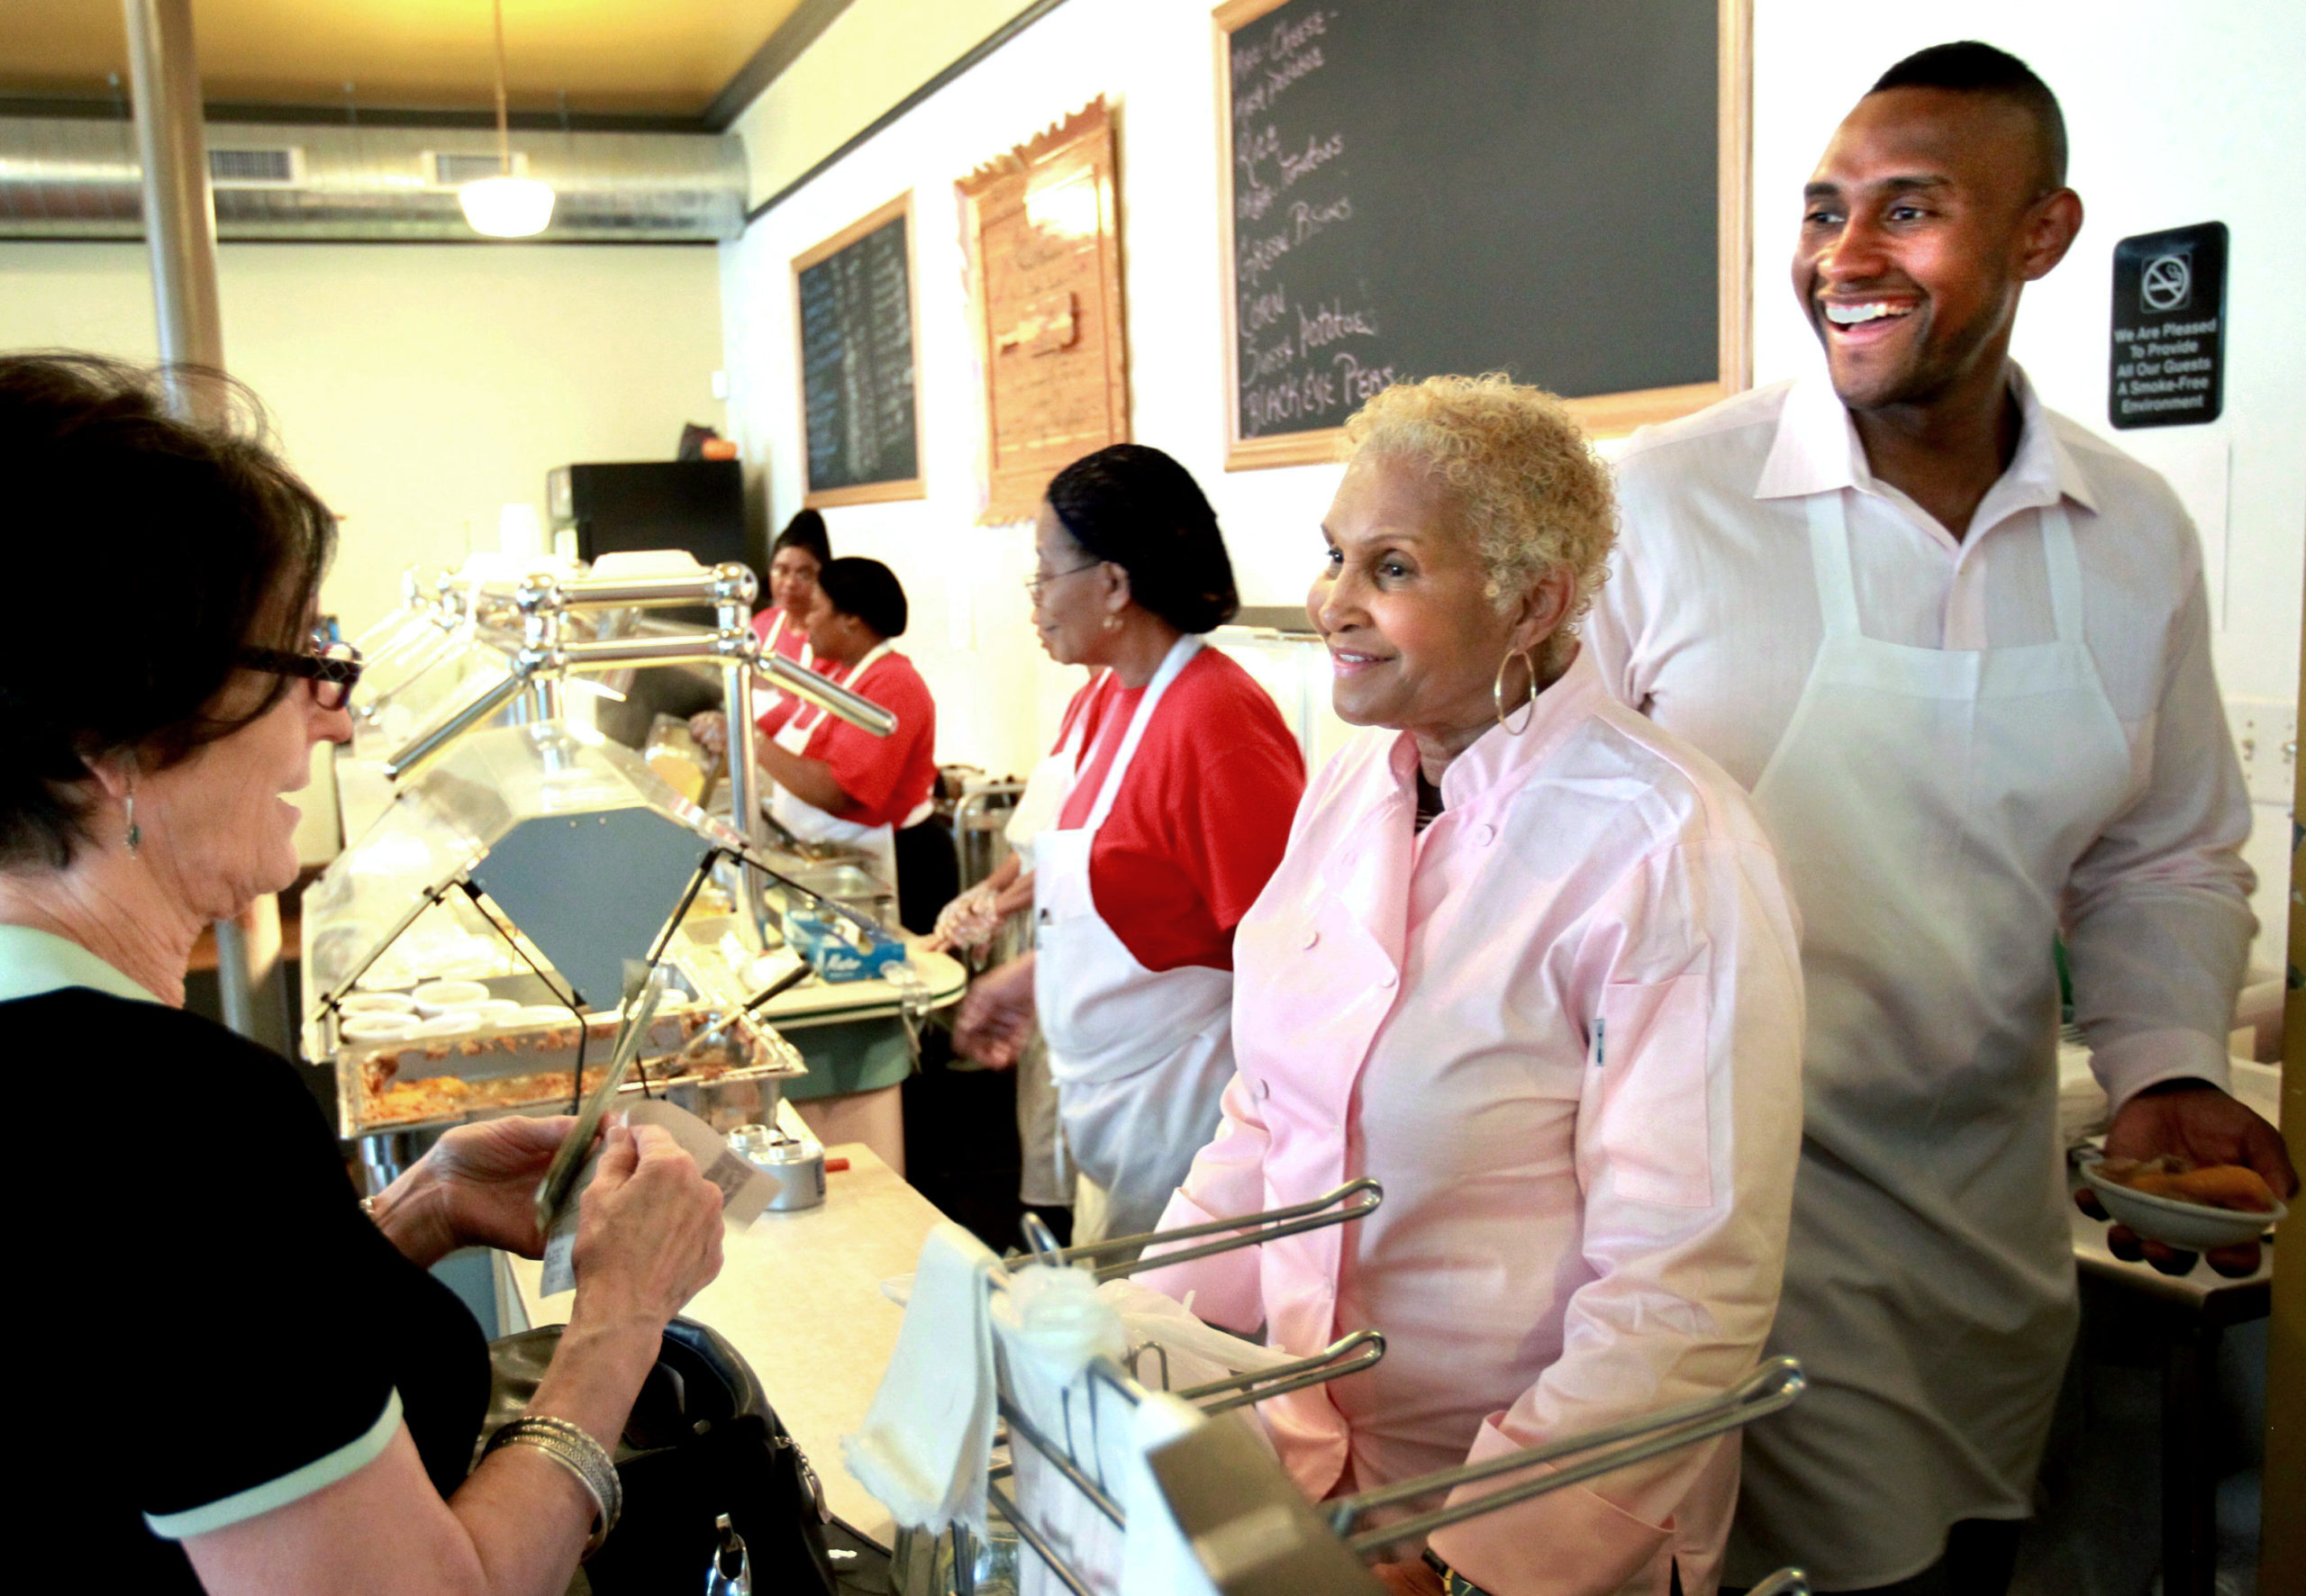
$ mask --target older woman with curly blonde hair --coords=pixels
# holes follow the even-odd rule
[[[1220,1129],[1164,1215],[1169,1227],[1301,1201],[1362,1174],[1384,1183],[1384,1208],[1366,1220],[1148,1275],[1205,1317],[1306,1354],[1362,1326],[1385,1332],[1388,1355],[1374,1370],[1264,1404],[1268,1428],[1300,1487],[1322,1499],[1575,1434],[1728,1388],[1757,1362],[1778,1292],[1801,1120],[1802,1001],[1795,924],[1775,858],[1744,792],[1710,760],[1610,700],[1574,630],[1602,575],[1615,525],[1608,476],[1551,396],[1491,376],[1389,387],[1348,424],[1348,466],[1321,530],[1326,548],[1307,607],[1335,662],[1334,706],[1366,729],[1309,784],[1280,867],[1235,935],[1234,1077]],[[1711,1442],[1435,1533],[1423,1558],[1379,1568],[1392,1590],[1590,1595],[1714,1591],[1737,1480],[1735,1437]]]

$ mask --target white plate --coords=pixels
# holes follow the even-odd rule
[[[354,1013],[342,1020],[339,1033],[348,1041],[361,1042],[399,1039],[410,1036],[418,1029],[420,1022],[414,1014],[393,1012]]]
[[[2094,1157],[2078,1160],[2079,1173],[2111,1216],[2141,1237],[2198,1251],[2250,1242],[2287,1216],[2287,1207],[2278,1201],[2271,1212],[2256,1213],[2219,1209],[2184,1201],[2141,1192],[2110,1179],[2098,1179],[2094,1174],[2100,1160]]]
[[[338,1006],[346,1015],[359,1014],[414,1016],[417,1007],[413,1000],[403,993],[395,992],[357,993],[345,996]]]

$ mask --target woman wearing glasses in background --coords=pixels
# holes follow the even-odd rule
[[[1058,664],[1088,666],[1095,675],[1070,703],[1056,748],[1035,772],[1027,795],[1048,812],[1031,828],[1036,949],[976,982],[956,1022],[956,1050],[997,1067],[1014,1064],[1039,1020],[1073,1159],[1093,1189],[1089,1211],[1076,1213],[1074,1240],[1148,1231],[1219,1119],[1219,1099],[1234,1069],[1230,1036],[1233,932],[1281,858],[1304,777],[1299,751],[1271,700],[1241,667],[1201,639],[1239,609],[1231,566],[1213,511],[1187,472],[1161,450],[1124,443],[1076,461],[1051,482],[1037,520],[1034,620],[1043,647]]]
[[[170,420],[153,374],[88,357],[0,357],[0,478],[10,485],[7,558],[30,595],[0,641],[0,1035],[22,1071],[98,1066],[117,1102],[195,1107],[213,1156],[204,1164],[123,1165],[99,1120],[77,1132],[23,1122],[0,1172],[0,1204],[15,1218],[19,1280],[68,1316],[17,1316],[5,1356],[21,1371],[54,1367],[59,1352],[134,1391],[127,1404],[107,1404],[84,1380],[22,1380],[18,1419],[45,1448],[19,1503],[39,1542],[94,1562],[105,1583],[144,1591],[559,1591],[614,1498],[602,1474],[668,1319],[720,1266],[719,1196],[661,1129],[613,1130],[582,1211],[572,1324],[515,1439],[471,1466],[491,1382],[481,1329],[425,1266],[467,1244],[539,1252],[531,1194],[570,1120],[509,1119],[454,1129],[363,1214],[329,1128],[286,1060],[182,1010],[186,972],[200,929],[294,882],[296,812],[282,796],[305,784],[313,744],[348,739],[357,656],[311,638],[334,518],[246,426]],[[170,597],[114,644],[91,632],[89,607],[56,601],[86,587],[91,548]],[[234,411],[250,408],[225,378],[186,372]]]

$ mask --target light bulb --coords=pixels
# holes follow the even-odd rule
[[[554,188],[541,180],[498,175],[468,182],[458,190],[459,203],[470,225],[478,232],[494,237],[513,238],[531,237],[544,231],[551,219],[556,199]]]

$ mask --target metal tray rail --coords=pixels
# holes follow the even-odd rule
[[[1512,1505],[1732,1430],[1791,1404],[1805,1384],[1797,1361],[1782,1357],[1767,1361],[1726,1393],[1666,1408],[1621,1423],[1322,1504],[1315,1528],[1336,1537],[1341,1550],[1363,1560],[1394,1543]],[[1134,1253],[1148,1245],[1231,1232],[1224,1240],[1151,1258],[1098,1267],[1099,1279],[1259,1244],[1265,1240],[1363,1217],[1382,1202],[1382,1187],[1365,1177],[1306,1203],[1173,1231],[1059,1249],[1038,1216],[1027,1215],[1028,1253],[1006,1261],[1008,1273],[1036,1265],[1065,1265],[1113,1253]],[[1173,1393],[1212,1414],[1367,1369],[1385,1354],[1382,1333],[1364,1329],[1298,1363],[1200,1385]],[[997,1394],[1009,1446],[1028,1446],[1106,1520],[1125,1530],[1126,1514],[1094,1473],[1099,1465],[1032,1424],[1004,1384]],[[1029,1509],[1000,1483],[1014,1469],[998,1466],[989,1473],[988,1502],[1071,1596],[1103,1596],[1035,1526]],[[1583,1460],[1475,1498],[1354,1534],[1353,1523],[1373,1510],[1582,1455]],[[1148,1391],[1130,1370],[1102,1357],[1090,1361],[1079,1381],[1084,1401],[1094,1401],[1090,1385],[1103,1387],[1133,1407]],[[1810,1587],[1801,1570],[1785,1568],[1755,1589],[1752,1596],[1806,1596]],[[1347,1576],[1317,1589],[1293,1588],[1292,1596],[1365,1596],[1375,1582]],[[956,1528],[956,1568],[970,1566],[967,1531]]]
[[[1035,1264],[1069,1265],[1111,1255],[1118,1261],[1094,1268],[1099,1283],[1146,1270],[1194,1261],[1274,1239],[1357,1220],[1376,1211],[1383,1202],[1383,1188],[1376,1180],[1363,1176],[1304,1202],[1247,1216],[1060,1248],[1039,1215],[1028,1213],[1021,1224],[1031,1250],[1004,1260],[1011,1272]],[[1147,1257],[1139,1256],[1147,1247],[1204,1238],[1222,1236],[1225,1239]]]
[[[1330,1526],[1354,1551],[1366,1554],[1563,1488],[1726,1432],[1786,1408],[1806,1385],[1797,1359],[1781,1356],[1766,1361],[1724,1394],[1666,1408],[1627,1421],[1334,1501],[1328,1505]],[[1435,1493],[1584,1453],[1593,1456],[1462,1503],[1453,1504],[1356,1534],[1348,1534],[1355,1521],[1375,1508]]]

